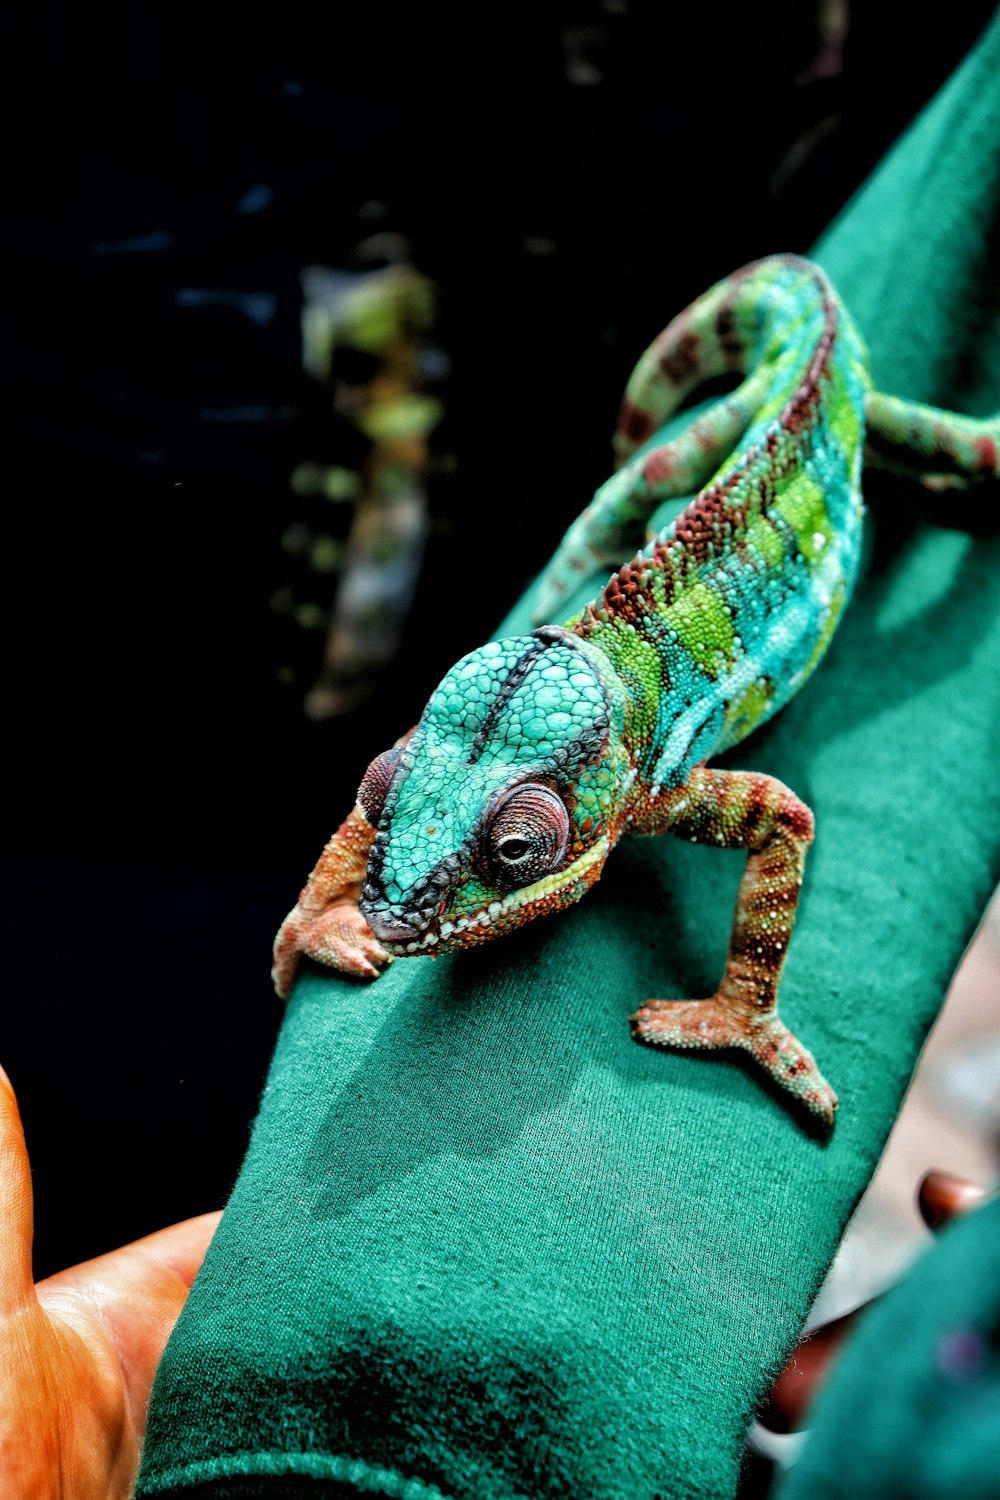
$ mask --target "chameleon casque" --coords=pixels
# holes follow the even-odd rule
[[[394,956],[438,954],[488,940],[581,899],[623,834],[669,834],[747,852],[724,974],[715,996],[701,1000],[648,999],[631,1019],[638,1040],[671,1048],[743,1048],[809,1111],[831,1124],[838,1100],[810,1054],[780,1021],[776,1002],[814,823],[810,810],[779,780],[756,772],[712,769],[705,761],[742,740],[797,693],[827,649],[858,572],[863,516],[860,477],[864,457],[940,488],[998,473],[1000,421],[964,418],[873,392],[864,342],[822,270],[789,254],[751,263],[716,285],[677,317],[644,353],[627,386],[614,442],[618,467],[565,537],[540,582],[536,617],[558,618],[561,600],[599,565],[617,568],[601,594],[563,624],[481,646],[448,671],[410,735],[369,765],[353,811],[331,839],[275,941],[274,985],[287,996],[301,955],[356,975],[374,977]],[[705,378],[740,372],[744,381],[668,443],[649,443],[668,416]],[[661,501],[696,494],[678,517],[643,545],[647,523]]]

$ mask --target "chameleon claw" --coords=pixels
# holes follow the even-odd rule
[[[310,958],[324,965],[366,981],[374,980],[389,966],[393,956],[382,947],[357,908],[350,900],[334,902],[322,912],[304,916],[298,907],[293,910],[282,925],[275,943],[272,976],[279,997],[287,999],[291,991],[301,957]]]

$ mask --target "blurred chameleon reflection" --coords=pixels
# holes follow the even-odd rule
[[[291,487],[298,495],[354,504],[354,516],[345,542],[290,527],[283,541],[287,552],[306,554],[313,575],[341,574],[329,620],[321,668],[303,703],[307,716],[321,720],[351,711],[373,691],[379,674],[395,656],[418,579],[428,526],[426,477],[430,466],[429,438],[443,415],[443,403],[425,388],[447,374],[447,357],[428,340],[436,310],[435,285],[406,261],[372,270],[341,271],[313,265],[303,270],[302,353],[305,374],[329,389],[331,426],[346,422],[359,440],[341,464],[301,462],[291,475]],[[309,629],[325,619],[322,604],[297,607],[297,623]]]

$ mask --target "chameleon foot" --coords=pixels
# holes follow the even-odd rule
[[[356,904],[348,900],[340,900],[318,913],[304,913],[298,905],[283,922],[274,943],[272,977],[277,994],[284,999],[289,997],[301,955],[340,971],[365,979],[374,979],[392,961],[364,920]]]
[[[819,1072],[811,1053],[801,1045],[773,1011],[750,1021],[715,997],[704,1001],[649,1000],[631,1019],[635,1038],[651,1045],[684,1049],[708,1049],[739,1048],[749,1052],[776,1083],[794,1095],[809,1112],[815,1115],[827,1125],[832,1125],[838,1102],[836,1094]]]

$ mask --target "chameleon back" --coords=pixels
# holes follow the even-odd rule
[[[779,257],[750,266],[716,286],[677,319],[643,356],[625,394],[617,447],[627,464],[608,484],[621,486],[631,476],[653,494],[663,448],[629,454],[702,379],[732,368],[754,372],[718,410],[721,430],[736,417],[743,425],[736,452],[727,456],[691,504],[610,581],[601,596],[566,624],[606,652],[645,708],[643,776],[655,785],[683,780],[693,763],[742,739],[790,699],[822,658],[853,586],[860,556],[865,396],[870,387],[865,345],[822,271],[794,257]],[[711,417],[699,444],[711,447]]]

